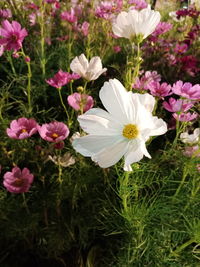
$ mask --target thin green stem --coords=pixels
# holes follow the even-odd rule
[[[142,61],[140,57],[140,44],[138,41],[137,45],[137,49],[136,62],[136,67],[135,67],[132,79],[133,84],[134,83],[136,78],[138,77],[141,63]]]
[[[128,188],[129,176],[130,172],[125,172],[124,176],[121,178],[119,178],[120,183],[119,194],[121,198],[122,202],[122,205],[124,213],[125,214],[127,215],[128,213],[128,201],[129,193]]]
[[[30,215],[30,213],[27,203],[26,198],[24,193],[22,193],[23,203],[24,206],[26,210],[28,215]]]
[[[28,81],[27,86],[27,92],[28,108],[28,112],[30,115],[32,111],[31,98],[31,80],[32,76],[31,65],[29,61],[25,60],[26,63],[28,71],[27,76]],[[23,48],[21,48],[21,53],[24,58],[25,59],[26,59],[27,56],[26,55],[24,52]]]
[[[196,239],[192,238],[180,246],[174,251],[173,250],[172,254],[179,254],[181,251],[194,242],[196,241],[194,240]]]
[[[68,112],[64,103],[63,100],[61,92],[61,88],[58,88],[59,98],[60,96],[60,101],[64,109],[67,116],[68,124],[70,127],[71,123],[70,118]]]
[[[45,37],[44,20],[45,3],[45,1],[40,1],[40,14],[41,12],[40,21],[40,34],[41,38],[40,42],[41,50],[41,65],[42,73],[43,77],[45,77],[46,71],[46,67],[45,50]]]
[[[181,181],[173,197],[173,199],[174,201],[176,197],[179,193],[185,182],[186,177],[187,177],[189,167],[188,169],[188,166],[185,166],[183,170],[183,173]]]
[[[10,64],[13,74],[16,76],[16,72],[13,62],[12,57],[9,53],[8,58],[8,60]]]

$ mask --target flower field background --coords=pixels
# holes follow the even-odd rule
[[[0,266],[5,267],[49,266],[66,267],[200,267],[200,124],[199,120],[200,96],[200,7],[198,1],[171,1],[118,0],[114,1],[64,0],[1,0],[0,5],[0,177]]]

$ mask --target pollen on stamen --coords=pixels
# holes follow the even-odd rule
[[[125,125],[123,130],[122,133],[125,138],[130,139],[134,139],[138,136],[139,132],[139,131],[136,125],[132,124],[129,124]]]
[[[57,133],[53,133],[52,136],[53,139],[56,139],[59,135]]]

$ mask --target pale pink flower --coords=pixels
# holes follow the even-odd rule
[[[69,96],[68,96],[67,100],[69,105],[73,108],[78,111],[79,110],[83,110],[83,112],[85,112],[92,108],[94,104],[94,100],[93,100],[92,96],[90,96],[86,94],[75,93]]]
[[[132,8],[130,9],[140,10],[148,7],[148,5],[145,0],[129,0],[129,2],[127,3],[134,5],[130,7]]]
[[[183,153],[185,156],[190,157],[200,157],[200,149],[198,145],[194,146],[189,146],[185,147],[185,149]]]
[[[170,97],[168,101],[169,102],[165,101],[163,103],[163,107],[170,112],[180,112],[180,111],[184,112],[188,111],[191,107],[193,107],[194,104],[191,102],[187,102],[189,101],[179,99],[177,100],[171,97]]]
[[[84,36],[87,36],[89,33],[89,28],[90,24],[86,21],[84,21],[81,27],[81,30]]]
[[[62,20],[68,21],[69,23],[73,23],[77,22],[78,19],[75,13],[75,11],[72,7],[70,10],[71,11],[63,11],[60,16]]]
[[[149,86],[150,93],[154,96],[156,96],[162,98],[168,96],[172,94],[171,89],[171,85],[167,84],[166,82],[162,83],[156,82],[152,82]]]
[[[181,52],[181,54],[185,53],[188,49],[188,45],[184,43],[182,44],[176,44],[175,49],[174,47],[174,52],[178,54],[180,54]]]
[[[28,192],[29,189],[32,183],[34,178],[33,174],[31,174],[28,168],[23,168],[22,172],[20,168],[16,166],[12,170],[12,172],[7,172],[5,173],[3,178],[4,178],[3,182],[4,188],[5,186],[7,190],[12,193],[21,193]]]
[[[121,0],[116,0],[114,1],[101,1],[100,3],[97,7],[95,11],[95,15],[98,17],[108,20],[112,20],[114,18],[115,14],[115,13],[119,13],[121,10],[123,5],[123,1]]]
[[[198,143],[200,139],[200,128],[195,128],[197,129],[194,129],[193,133],[184,132],[180,134],[180,138],[183,143],[194,144]]]
[[[46,80],[47,83],[52,86],[59,89],[60,88],[73,80],[79,79],[80,77],[80,76],[74,73],[71,74],[67,72],[65,72],[61,70],[59,70],[58,73],[55,74],[54,77],[50,78],[51,79]]]
[[[2,23],[2,27],[0,29],[0,36],[2,37],[0,40],[0,45],[2,45],[4,46],[4,50],[12,50],[17,51],[22,47],[22,43],[24,39],[28,34],[25,28],[21,29],[21,25],[18,22],[14,21],[13,20],[11,24],[8,20],[4,20]]]
[[[6,132],[9,137],[15,139],[23,139],[27,138],[31,136],[37,132],[37,122],[33,119],[29,119],[22,117],[17,120],[13,120],[10,124],[10,128],[7,128]]]
[[[174,93],[183,97],[188,98],[193,100],[197,100],[200,99],[200,85],[198,84],[194,85],[194,86],[190,83],[189,82],[183,83],[184,82],[180,80],[173,84],[172,90],[173,92]]]
[[[66,124],[63,124],[65,123],[55,121],[55,122],[48,123],[44,124],[41,126],[38,125],[38,131],[42,139],[46,140],[47,141],[57,143],[67,138],[69,134],[69,130]]]
[[[160,74],[157,73],[157,71],[146,71],[143,76],[139,77],[141,78],[136,78],[136,80],[134,84],[132,86],[133,89],[142,90],[149,90],[150,86],[152,82],[160,82],[161,78]]]
[[[88,63],[88,60],[83,53],[79,57],[75,57],[72,61],[70,65],[71,70],[79,75],[89,81],[94,80],[95,80],[103,73],[108,69],[102,67],[102,63],[100,57],[97,56],[93,57]]]
[[[7,19],[7,18],[11,18],[12,16],[11,10],[9,9],[0,9],[0,18]]]
[[[177,120],[186,122],[187,121],[191,121],[197,118],[198,116],[198,114],[196,113],[192,113],[189,112],[185,113],[180,113],[182,114],[173,113],[172,116]]]

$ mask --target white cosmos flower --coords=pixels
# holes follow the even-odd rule
[[[157,11],[151,10],[149,5],[149,7],[141,10],[140,11],[136,10],[130,10],[127,12],[123,11],[119,13],[116,19],[115,23],[113,23],[112,28],[114,34],[120,37],[124,37],[129,39],[133,39],[135,36],[140,35],[142,36],[142,39],[144,39],[153,32],[160,21],[160,13]]]
[[[109,167],[115,164],[124,156],[125,159],[124,170],[131,171],[132,169],[130,165],[141,160],[145,154],[145,156],[151,158],[146,148],[145,143],[149,138],[149,137],[164,134],[167,130],[167,124],[162,120],[152,115],[152,111],[155,103],[154,97],[148,94],[139,94],[130,92],[127,92],[123,85],[116,79],[112,79],[108,82],[105,82],[100,91],[100,98],[107,111],[99,108],[95,108],[91,109],[77,118],[82,128],[88,135],[74,140],[72,144],[76,151],[98,163],[100,167],[105,168]]]
[[[193,144],[198,143],[198,142],[200,139],[200,128],[196,128],[193,133],[194,134],[188,134],[188,132],[185,132],[180,134],[180,138],[183,143]]]
[[[95,80],[103,73],[107,70],[106,68],[102,68],[102,63],[100,57],[96,56],[91,59],[89,63],[88,61],[84,54],[82,54],[78,57],[75,57],[72,61],[70,65],[71,70],[79,75],[89,81],[94,80]]]

